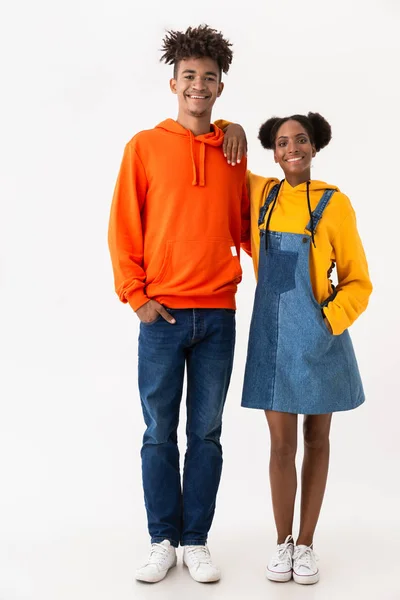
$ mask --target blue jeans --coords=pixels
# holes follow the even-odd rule
[[[177,320],[173,326],[160,317],[153,323],[140,325],[139,346],[139,387],[144,418],[147,428],[144,435],[141,453],[144,495],[148,521],[148,527],[152,543],[167,539],[174,545],[205,545],[214,514],[216,497],[222,469],[222,450],[220,442],[223,409],[232,370],[235,340],[235,311],[228,309],[167,309]],[[183,480],[181,485],[177,431],[184,376],[185,365],[187,370],[187,448],[184,461]]]

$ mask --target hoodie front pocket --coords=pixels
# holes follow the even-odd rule
[[[164,258],[159,272],[150,285],[162,285],[164,290],[186,293],[195,293],[196,295],[209,294],[231,284],[235,285],[241,281],[242,272],[236,249],[231,239],[227,238],[209,238],[200,240],[169,240],[166,245]]]

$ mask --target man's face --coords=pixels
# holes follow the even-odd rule
[[[178,95],[179,111],[189,116],[200,118],[207,116],[211,118],[211,114],[213,106],[217,97],[221,95],[223,88],[223,84],[220,80],[220,70],[217,62],[209,58],[188,58],[180,61],[177,72],[176,78],[171,79],[170,83],[171,91]]]

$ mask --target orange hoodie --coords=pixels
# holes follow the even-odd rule
[[[211,133],[195,136],[172,119],[168,119],[151,130],[139,132],[126,146],[113,198],[109,228],[109,245],[114,273],[116,291],[121,301],[129,303],[135,311],[151,298],[171,308],[235,308],[235,294],[242,274],[239,260],[240,244],[249,239],[249,205],[246,187],[246,160],[233,169],[226,161],[222,152],[223,132],[213,124]]]

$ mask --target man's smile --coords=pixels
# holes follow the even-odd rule
[[[190,98],[191,99],[197,99],[202,100],[207,99],[211,96],[196,94],[187,94],[186,96]]]

